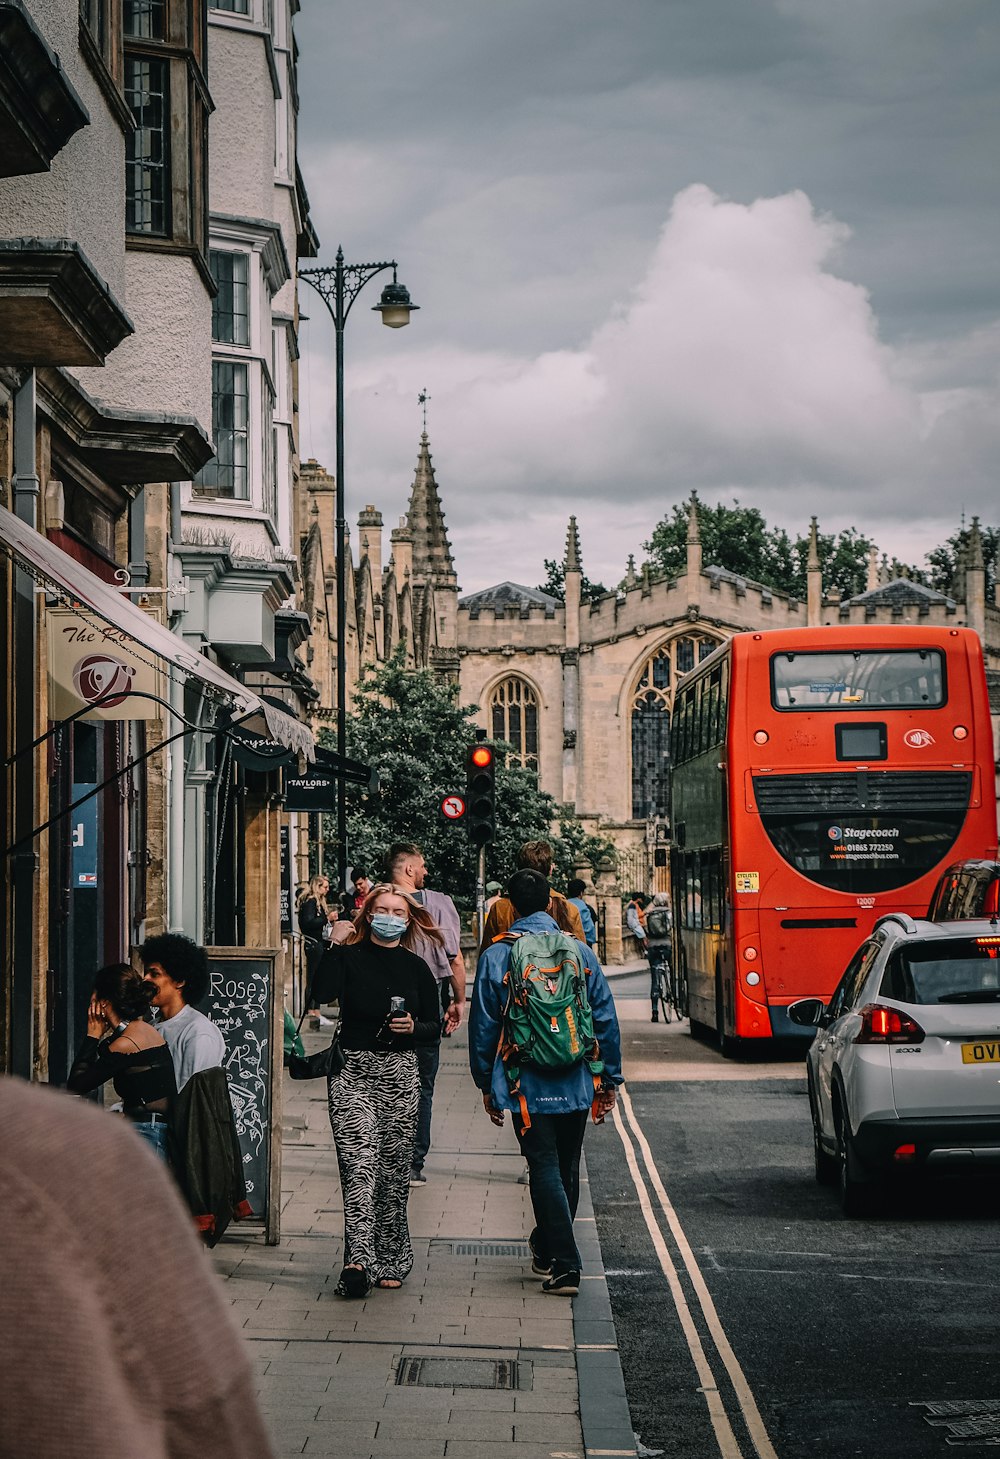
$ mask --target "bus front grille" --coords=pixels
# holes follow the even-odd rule
[[[828,814],[865,810],[871,813],[891,813],[964,810],[969,806],[973,778],[970,771],[930,772],[857,771],[820,774],[753,775],[753,787],[758,809],[762,815]]]

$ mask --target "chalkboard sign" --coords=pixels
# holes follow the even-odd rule
[[[275,1047],[275,950],[248,948],[206,948],[212,984],[200,1008],[222,1031],[226,1042],[225,1070],[242,1154],[248,1201],[255,1217],[267,1225],[269,1242],[277,1231],[279,1150],[274,1145],[279,1112],[274,1108],[276,1089],[280,1090],[281,1046]]]

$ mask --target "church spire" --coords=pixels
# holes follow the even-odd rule
[[[421,434],[417,465],[407,512],[407,524],[413,536],[413,571],[417,578],[455,580],[455,568],[445,524],[445,519],[431,458],[427,433]]]
[[[564,572],[569,573],[582,573],[581,552],[580,540],[576,515],[571,515],[569,520],[564,558]]]

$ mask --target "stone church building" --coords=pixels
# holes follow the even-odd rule
[[[421,438],[407,514],[392,531],[385,562],[381,514],[368,505],[358,521],[358,551],[349,592],[349,680],[353,682],[364,665],[385,661],[401,645],[410,667],[430,667],[459,683],[461,702],[477,705],[479,722],[493,739],[507,741],[523,764],[537,767],[541,787],[615,842],[637,873],[667,835],[669,724],[677,679],[736,631],[828,624],[927,623],[974,627],[984,641],[988,668],[1000,671],[1000,606],[988,600],[978,523],[974,521],[960,597],[952,598],[904,577],[891,578],[885,559],[870,558],[866,591],[851,599],[824,592],[813,519],[806,603],[703,561],[696,498],[689,503],[686,571],[674,579],[630,568],[622,588],[594,602],[581,601],[583,550],[575,517],[570,516],[563,557],[565,601],[511,580],[462,597],[426,433]],[[335,610],[332,480],[314,461],[303,466],[309,513],[304,555],[305,598],[316,644],[321,619],[332,640]],[[326,706],[334,700],[319,664],[309,666]]]

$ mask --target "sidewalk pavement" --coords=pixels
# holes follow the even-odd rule
[[[402,1290],[373,1292],[365,1301],[344,1301],[333,1294],[342,1263],[342,1205],[323,1081],[285,1082],[281,1245],[247,1242],[234,1227],[214,1251],[214,1260],[249,1346],[258,1378],[258,1391],[279,1455],[336,1455],[343,1459],[590,1459],[636,1454],[585,1169],[577,1232],[587,1270],[577,1299],[543,1295],[531,1273],[526,1238],[532,1223],[527,1187],[516,1183],[523,1166],[509,1121],[499,1130],[490,1123],[468,1072],[465,1029],[442,1043],[427,1186],[411,1189],[409,1211],[416,1262]],[[589,1131],[587,1139],[612,1137],[611,1126]],[[310,1052],[330,1035],[307,1035]]]

